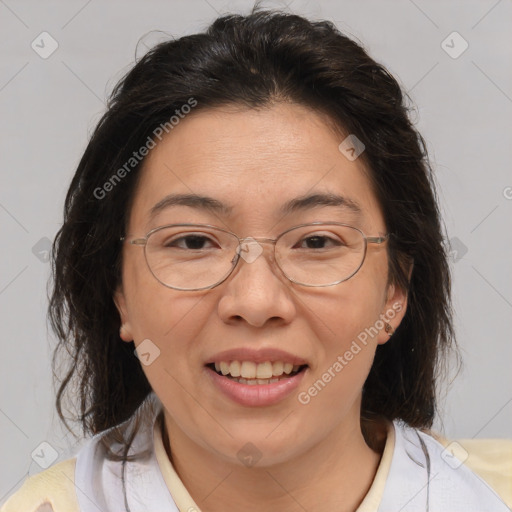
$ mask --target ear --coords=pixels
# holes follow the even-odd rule
[[[395,284],[389,284],[388,286],[386,300],[383,310],[381,313],[380,318],[384,324],[378,335],[377,340],[377,344],[384,344],[391,338],[393,333],[399,326],[405,314],[407,307],[407,292]],[[389,333],[385,328],[388,323],[392,329]]]
[[[130,323],[126,305],[126,301],[123,290],[121,285],[118,285],[114,294],[113,299],[119,314],[121,320],[120,331],[120,336],[123,341],[128,342],[133,341],[132,329]]]

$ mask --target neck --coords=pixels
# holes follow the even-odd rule
[[[170,460],[191,496],[203,512],[223,512],[227,509],[257,512],[264,510],[270,512],[293,512],[304,510],[311,512],[334,510],[341,512],[354,512],[365,497],[373,481],[382,453],[371,449],[365,441],[359,423],[350,427],[341,425],[311,449],[288,461],[263,468],[256,465],[250,468],[221,459],[214,453],[198,445],[179,429],[169,416],[165,414],[164,444]],[[385,426],[375,424],[373,434],[385,437]],[[169,444],[168,431],[172,440],[172,450]]]

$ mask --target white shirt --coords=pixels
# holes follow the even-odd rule
[[[387,442],[378,472],[387,471],[387,479],[376,481],[356,512],[510,512],[510,510],[489,485],[448,451],[435,438],[395,420]],[[110,461],[105,454],[105,449],[99,441],[102,433],[94,437],[78,452],[75,473],[75,483],[80,512],[118,512],[125,511],[138,512],[159,511],[180,512],[200,512],[200,508],[189,495],[165,454],[157,419],[159,411],[157,411],[151,424],[143,427],[136,436],[129,454],[147,451],[146,457],[125,464],[124,483],[122,462]],[[179,508],[170,492],[170,488],[176,490],[175,496],[180,496]],[[379,505],[375,508],[376,499]],[[382,467],[385,463],[389,468]]]

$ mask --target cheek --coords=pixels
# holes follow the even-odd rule
[[[335,289],[318,296],[309,304],[314,304],[308,314],[310,325],[315,330],[315,337],[320,340],[316,363],[312,370],[308,386],[319,378],[318,387],[323,397],[320,401],[335,399],[346,403],[359,394],[372,365],[377,344],[377,336],[384,326],[380,317],[383,312],[385,292],[383,283],[384,278],[370,268],[365,272],[361,271],[349,281],[340,284],[334,294]],[[312,389],[308,395],[313,396],[316,390]]]
[[[181,367],[184,371],[191,361],[198,357],[196,340],[204,323],[204,318],[206,314],[204,296],[193,292],[182,292],[168,288],[159,283],[149,271],[143,258],[142,261],[127,262],[126,269],[123,275],[131,331],[135,345],[139,354],[147,349],[158,356],[155,360],[155,364],[144,365],[143,369],[150,380],[166,370],[173,372]]]
[[[128,313],[134,339],[136,344],[142,339],[150,337],[161,338],[171,331],[174,325],[178,323],[179,319],[186,316],[188,302],[184,293],[165,287],[149,272],[142,250],[126,262],[123,273],[123,286],[127,299]]]
[[[370,301],[358,301],[352,300],[347,302],[342,309],[338,308],[336,313],[327,314],[327,318],[336,319],[330,321],[331,335],[323,338],[325,342],[325,356],[319,363],[318,373],[322,374],[327,371],[334,372],[338,375],[343,375],[343,379],[355,380],[364,382],[373,360],[377,344],[377,335],[383,327],[379,318],[380,310],[377,303],[372,305]]]
[[[161,286],[161,290],[152,285],[145,288],[141,287],[134,296],[133,305],[136,312],[133,316],[133,326],[134,340],[142,367],[151,387],[175,418],[189,418],[197,415],[195,402],[190,400],[190,392],[194,396],[200,396],[194,389],[195,381],[197,377],[198,362],[201,357],[199,352],[200,346],[199,341],[207,313],[202,306],[201,299],[196,296],[188,296]]]
[[[386,292],[385,287],[385,277],[372,269],[365,270],[361,269],[353,278],[339,285],[310,303],[316,305],[313,306],[318,325],[322,334],[318,339],[324,339],[331,347],[341,351],[347,348],[353,340],[358,338],[359,334],[375,326],[380,314],[384,313]]]
[[[358,412],[362,389],[373,362],[376,348],[376,336],[378,331],[375,324],[379,320],[380,308],[380,300],[372,293],[365,293],[363,288],[353,283],[349,288],[347,283],[347,287],[342,295],[323,301],[323,305],[317,310],[316,335],[321,342],[321,354],[312,368],[308,379],[305,380],[297,396],[297,401],[310,418],[323,417],[323,428],[338,423],[351,412]]]

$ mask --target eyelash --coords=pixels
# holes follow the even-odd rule
[[[334,243],[338,246],[345,244],[340,240],[336,240],[326,235],[314,234],[309,234],[298,241],[302,242],[313,239],[320,239],[330,241]],[[172,244],[189,239],[201,239],[205,240],[212,241],[212,239],[204,235],[186,235],[167,242],[163,245],[166,247],[172,247]],[[188,249],[191,250],[202,250],[200,249]]]

